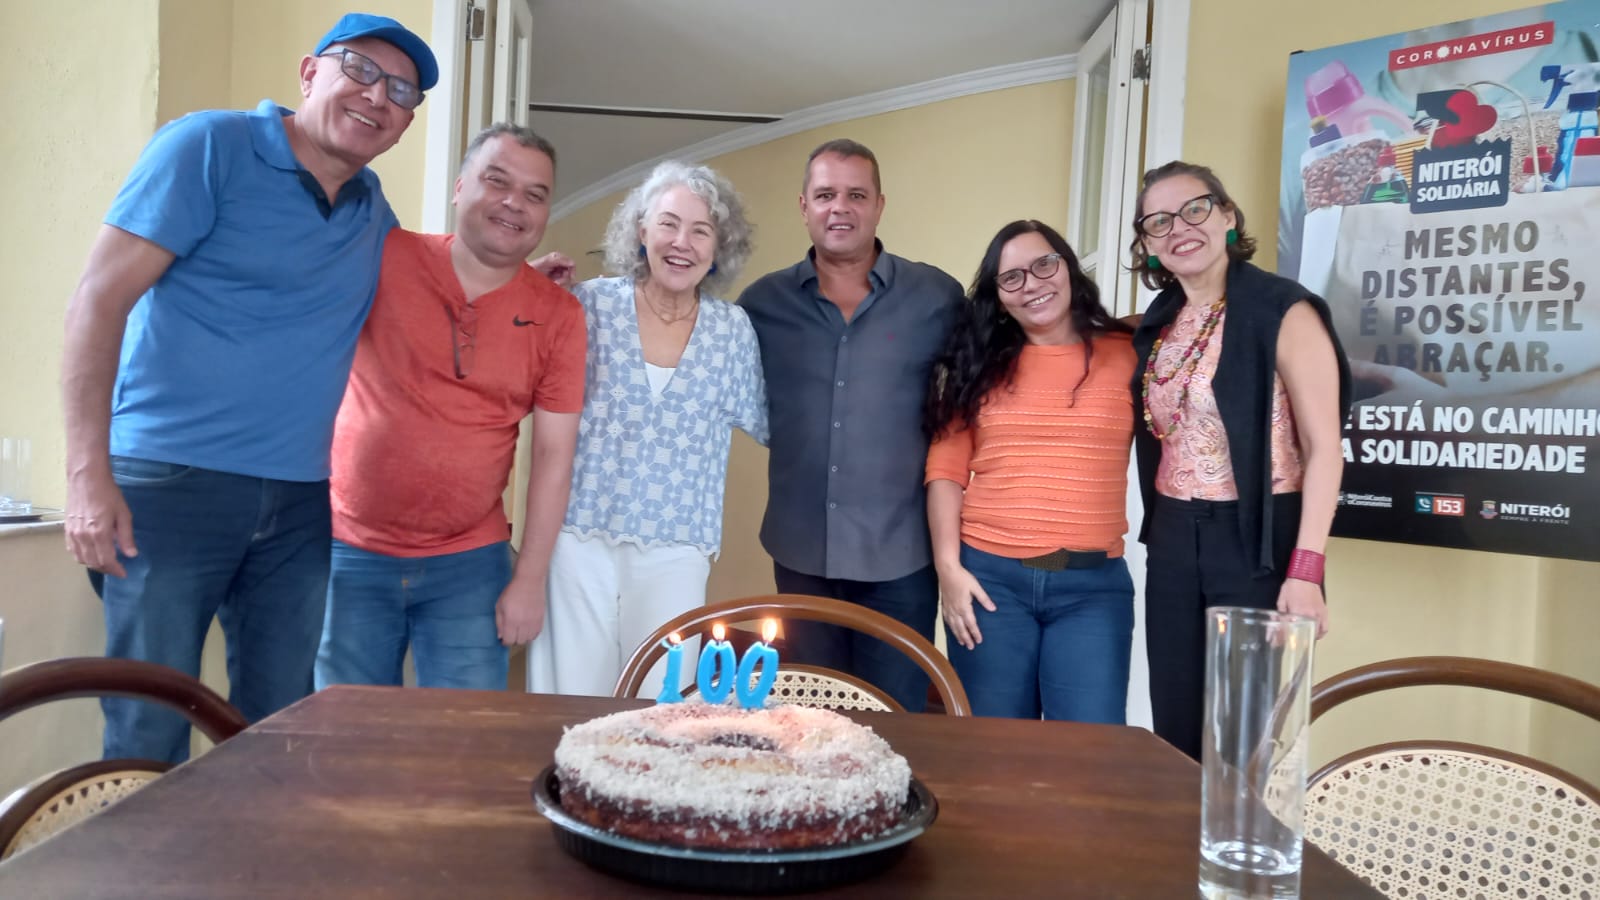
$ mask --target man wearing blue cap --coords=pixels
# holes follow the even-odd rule
[[[94,573],[104,601],[108,656],[155,661],[197,676],[205,636],[214,615],[225,630],[232,703],[254,721],[308,694],[325,602],[331,541],[328,484],[331,435],[357,339],[376,289],[384,237],[398,222],[367,164],[398,141],[439,72],[427,43],[390,18],[352,13],[342,18],[300,63],[301,104],[295,112],[265,100],[253,111],[206,111],[182,117],[159,130],[128,177],[105,219],[67,312],[63,380],[68,466],[67,548]],[[105,700],[105,756],[181,761],[188,755],[188,725],[177,713],[134,701]]]

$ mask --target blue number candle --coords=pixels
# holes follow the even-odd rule
[[[716,704],[724,702],[732,691],[737,668],[737,659],[732,646],[724,640],[726,631],[723,625],[719,624],[713,626],[713,639],[704,647],[699,660],[696,683],[699,692],[707,703]]]
[[[676,631],[661,641],[666,650],[666,671],[661,691],[657,699],[657,703],[677,703],[683,700],[680,689],[683,649],[681,636]]]
[[[737,699],[743,709],[756,709],[763,706],[772,688],[777,674],[778,662],[778,653],[769,643],[775,638],[777,626],[775,620],[767,619],[763,624],[763,640],[755,643],[747,650],[739,666],[736,684]],[[752,679],[759,665],[761,675],[752,686]]]

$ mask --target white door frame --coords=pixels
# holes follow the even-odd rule
[[[425,144],[422,231],[440,234],[451,230],[453,184],[466,139],[491,123],[504,117],[525,125],[529,114],[504,116],[509,103],[525,103],[530,88],[532,9],[530,0],[479,0],[477,5],[484,10],[486,32],[473,53],[468,53],[467,24],[469,0],[434,0],[432,26],[429,42],[440,69],[440,81],[428,95]],[[517,59],[519,72],[506,72],[508,60]],[[518,53],[511,54],[509,44],[513,40],[519,41]],[[489,62],[492,47],[494,64],[492,71]],[[502,27],[502,19],[516,27]]]
[[[1073,151],[1067,240],[1082,251],[1090,175],[1099,174],[1098,240],[1080,257],[1099,287],[1103,304],[1116,316],[1145,310],[1153,296],[1129,270],[1125,248],[1136,211],[1134,203],[1143,171],[1182,156],[1190,0],[1119,0],[1079,54]],[[1150,728],[1149,681],[1144,635],[1144,547],[1136,540],[1143,524],[1143,503],[1138,487],[1136,463],[1130,460],[1126,506],[1129,529],[1124,554],[1136,589],[1135,622],[1130,663],[1127,720],[1131,724]],[[1096,64],[1108,58],[1110,79],[1100,173],[1086,172],[1090,150],[1085,140],[1090,130],[1091,83],[1088,76]],[[1133,56],[1148,45],[1149,76],[1142,82],[1132,78]]]
[[[532,11],[528,0],[497,0],[494,33],[495,52],[493,72],[493,103],[490,122],[504,121],[523,126],[528,124],[530,115],[528,103],[531,86],[531,54]]]
[[[464,81],[466,59],[464,53],[468,0],[435,0],[429,44],[439,65],[440,81],[428,95],[421,231],[440,234],[450,230],[449,216],[455,167],[463,149],[459,124],[465,101],[460,92]]]
[[[1143,171],[1182,157],[1190,5],[1193,0],[1151,0],[1151,16],[1149,24],[1150,72],[1147,84],[1142,162],[1135,160],[1128,179],[1134,186],[1113,243],[1119,248],[1125,244],[1136,212],[1134,201]],[[1135,586],[1135,626],[1130,673],[1128,724],[1150,728],[1152,723],[1149,701],[1148,663],[1144,640],[1145,548],[1137,539],[1143,525],[1143,501],[1139,488],[1136,461],[1130,460],[1126,506],[1129,529],[1124,554]],[[1118,311],[1146,311],[1155,294],[1132,278],[1137,285],[1129,307]],[[1135,428],[1144,427],[1137,411],[1141,398],[1135,398]],[[1117,253],[1116,265],[1126,263],[1125,253]]]

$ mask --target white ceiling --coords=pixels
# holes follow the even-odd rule
[[[1013,0],[991,3],[978,0],[528,0],[533,12],[533,102],[775,115],[783,116],[823,104],[1001,65],[1076,53],[1111,7],[1113,0]],[[558,200],[632,165],[670,153],[749,124],[534,111],[531,125],[555,144],[559,157]]]

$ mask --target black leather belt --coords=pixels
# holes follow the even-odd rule
[[[1076,551],[1064,549],[1058,549],[1049,553],[1018,561],[1026,567],[1047,571],[1060,571],[1068,569],[1086,569],[1100,567],[1107,562],[1108,556],[1106,551]]]

